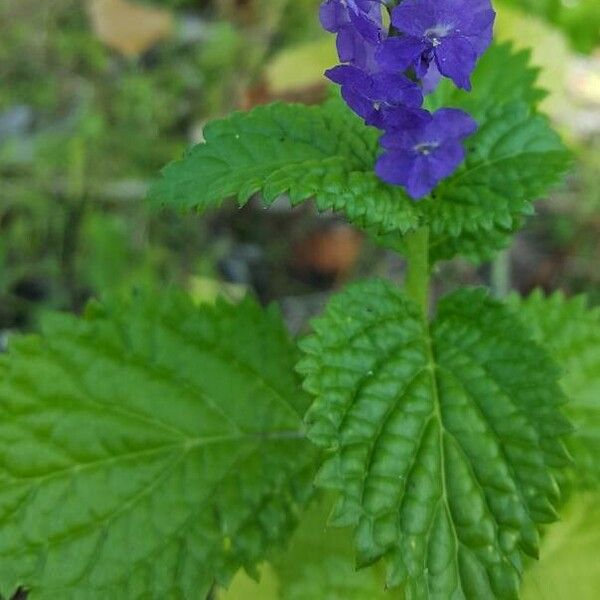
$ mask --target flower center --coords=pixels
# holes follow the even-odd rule
[[[426,156],[430,154],[439,147],[439,142],[424,142],[414,146],[413,148],[416,153]]]
[[[454,28],[453,24],[440,24],[435,27],[430,29],[425,32],[425,37],[430,41],[434,48],[439,46],[442,42],[442,39],[448,35]]]

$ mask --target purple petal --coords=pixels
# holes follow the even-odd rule
[[[427,157],[432,178],[435,179],[435,184],[452,175],[465,159],[465,150],[460,142],[454,141],[443,144],[439,147]]]
[[[463,31],[463,35],[467,37],[477,52],[478,57],[484,54],[491,44],[493,37],[493,31],[496,14],[493,10],[486,10],[475,15],[471,27]]]
[[[422,78],[421,82],[422,88],[422,92],[424,95],[428,95],[434,92],[437,88],[441,80],[442,76],[434,61],[430,66],[426,74]]]
[[[399,105],[401,106],[384,107],[381,111],[381,121],[379,127],[387,131],[391,134],[395,131],[401,131],[407,136],[414,135],[413,132],[420,129],[428,124],[431,120],[431,114],[426,110],[419,108],[413,108]]]
[[[354,9],[351,4],[348,10],[349,18],[359,34],[372,43],[377,43],[381,41],[383,37],[383,29],[381,11],[381,5],[377,2],[370,2],[354,3]]]
[[[414,164],[415,157],[411,153],[400,151],[386,152],[378,158],[375,167],[376,174],[384,181],[391,184],[404,186],[408,183]]]
[[[381,44],[379,49],[376,54],[376,59],[378,64],[383,70],[393,72],[406,70],[426,51],[430,48],[429,44],[421,38],[409,36],[393,37],[387,39]]]
[[[414,146],[418,144],[422,138],[422,131],[423,127],[416,127],[412,128],[400,128],[386,131],[380,138],[379,143],[383,148],[391,150],[402,150],[414,152]]]
[[[419,38],[423,37],[425,32],[437,25],[435,3],[430,0],[406,0],[392,10],[392,24],[400,31],[406,34]]]
[[[321,24],[325,30],[330,32],[335,33],[340,29],[340,27],[348,22],[348,18],[346,12],[341,5],[338,0],[325,0],[320,7],[319,15]]]
[[[406,184],[406,191],[415,200],[421,199],[428,195],[436,186],[440,179],[436,174],[436,170],[429,156],[420,156],[416,158],[410,173],[409,178]]]
[[[478,126],[476,121],[468,114],[459,109],[449,108],[443,108],[434,113],[430,129],[435,129],[438,133],[439,139],[454,139],[461,140],[474,134],[477,130]]]
[[[343,62],[347,62],[371,72],[376,69],[375,55],[377,47],[366,40],[350,25],[346,25],[339,30],[336,43],[339,58]]]
[[[352,88],[347,86],[342,86],[341,91],[342,97],[347,104],[356,114],[364,119],[367,125],[378,126],[380,115],[376,109],[373,102]]]
[[[384,102],[388,104],[403,104],[409,107],[417,108],[421,106],[423,102],[423,96],[421,90],[418,85],[400,73],[381,73],[374,76],[373,96],[377,101]]]
[[[367,93],[371,89],[373,84],[371,76],[366,73],[362,70],[352,65],[339,65],[326,71],[325,76],[333,82],[343,86],[350,86],[358,88]]]
[[[435,50],[436,64],[441,74],[451,79],[460,88],[467,90],[471,90],[470,76],[474,69],[477,61],[477,55],[475,50],[467,38],[458,35],[454,35],[443,39],[441,43]]]

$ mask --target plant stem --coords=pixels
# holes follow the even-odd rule
[[[430,265],[429,264],[429,228],[423,227],[407,235],[405,239],[406,255],[408,267],[405,283],[405,287],[408,297],[418,304],[421,310],[422,316],[426,319],[428,318],[429,310]]]
[[[498,255],[492,264],[491,271],[491,287],[495,296],[499,298],[503,298],[507,296],[510,291],[511,283],[511,273],[510,252],[509,250],[505,250]]]

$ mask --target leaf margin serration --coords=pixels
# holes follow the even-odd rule
[[[399,533],[391,534],[383,517],[374,525],[364,502],[368,471],[360,484],[364,462],[379,454],[386,456],[383,446],[373,446],[365,459],[365,433],[369,427],[367,420],[367,398],[378,414],[384,411],[377,406],[375,390],[391,386],[389,373],[378,381],[383,364],[380,360],[361,367],[361,353],[386,344],[383,331],[360,330],[361,319],[397,321],[404,312],[405,321],[393,331],[396,341],[418,327],[418,310],[390,284],[379,280],[357,284],[333,299],[322,317],[314,321],[314,332],[300,343],[304,356],[296,367],[305,378],[305,389],[316,398],[306,416],[309,438],[325,450],[325,458],[316,480],[317,486],[337,491],[339,498],[330,520],[333,526],[354,526],[359,568],[385,556],[389,566],[388,581],[390,587],[406,581],[408,598],[447,598],[452,590],[427,591],[427,584],[406,559],[416,538],[403,542],[393,539]],[[538,528],[541,523],[555,520],[559,496],[556,473],[568,463],[568,457],[559,438],[571,430],[559,410],[565,400],[556,382],[558,371],[545,352],[526,336],[521,337],[527,341],[518,352],[527,352],[542,362],[536,366],[552,378],[543,398],[552,404],[551,411],[536,416],[530,412],[526,426],[522,422],[517,428],[525,438],[533,432],[533,421],[540,420],[537,426],[547,434],[542,443],[531,442],[536,448],[536,461],[545,466],[544,476],[533,476],[526,465],[520,465],[518,478],[521,494],[529,494],[527,478],[531,475],[536,501],[521,495],[521,514],[512,516],[523,528],[509,533],[505,513],[502,529],[497,529],[496,548],[505,563],[493,586],[498,598],[516,598],[522,569],[522,554],[537,556]],[[444,328],[445,322],[466,310],[467,315],[475,313],[491,320],[500,313],[504,322],[522,331],[521,323],[507,310],[481,290],[460,291],[443,301],[440,310],[445,321],[433,326],[432,337],[450,335],[454,326]],[[394,484],[383,480],[380,484],[382,491],[374,506],[385,504],[381,494],[394,495]],[[405,347],[406,356],[429,353],[426,340],[421,348]],[[488,587],[466,593],[466,597],[485,597],[492,590]],[[344,404],[342,386],[355,382],[348,394],[348,403]],[[405,460],[388,449],[389,461]],[[496,502],[489,490],[483,496],[487,502]],[[352,403],[362,401],[362,406],[352,414]],[[505,487],[501,502],[507,502],[510,494]],[[380,477],[382,467],[368,462]],[[409,420],[417,414],[414,406],[406,415]],[[521,369],[517,379],[523,386],[525,375]],[[417,405],[408,398],[402,401],[408,406]],[[379,440],[383,430],[375,427]],[[357,380],[354,371],[363,373]],[[462,315],[463,324],[470,321]],[[497,473],[498,481],[506,481]],[[420,497],[416,487],[412,492]],[[342,363],[344,355],[349,364]],[[510,452],[517,451],[508,444]]]

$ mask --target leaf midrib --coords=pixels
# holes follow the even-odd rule
[[[442,489],[441,500],[444,506],[454,539],[455,556],[454,565],[456,569],[457,581],[462,595],[466,598],[462,586],[462,578],[459,569],[458,549],[461,544],[461,541],[456,530],[449,501],[447,488],[446,473],[446,467],[444,443],[444,434],[446,431],[442,415],[439,388],[436,373],[436,364],[435,355],[431,333],[429,320],[426,316],[423,320],[424,324],[424,335],[427,358],[427,363],[426,368],[430,374],[431,387],[433,398],[434,411],[432,416],[437,420],[440,429],[439,438],[440,468]],[[429,580],[427,576],[425,578],[429,596]],[[427,569],[427,564],[424,564],[422,568]],[[434,515],[432,523],[436,520]],[[426,560],[427,554],[424,555]]]
[[[101,466],[130,460],[141,457],[146,457],[166,453],[179,448],[183,450],[182,457],[195,449],[215,444],[248,441],[267,442],[296,439],[301,440],[306,439],[306,433],[301,430],[280,430],[278,431],[252,432],[237,432],[226,434],[193,438],[188,438],[184,440],[160,445],[152,448],[114,455],[98,460],[81,463],[77,463],[70,467],[55,470],[43,476],[23,477],[8,479],[0,479],[2,491],[9,489],[11,484],[21,484],[25,482],[35,482],[39,484],[69,474],[80,473]]]

